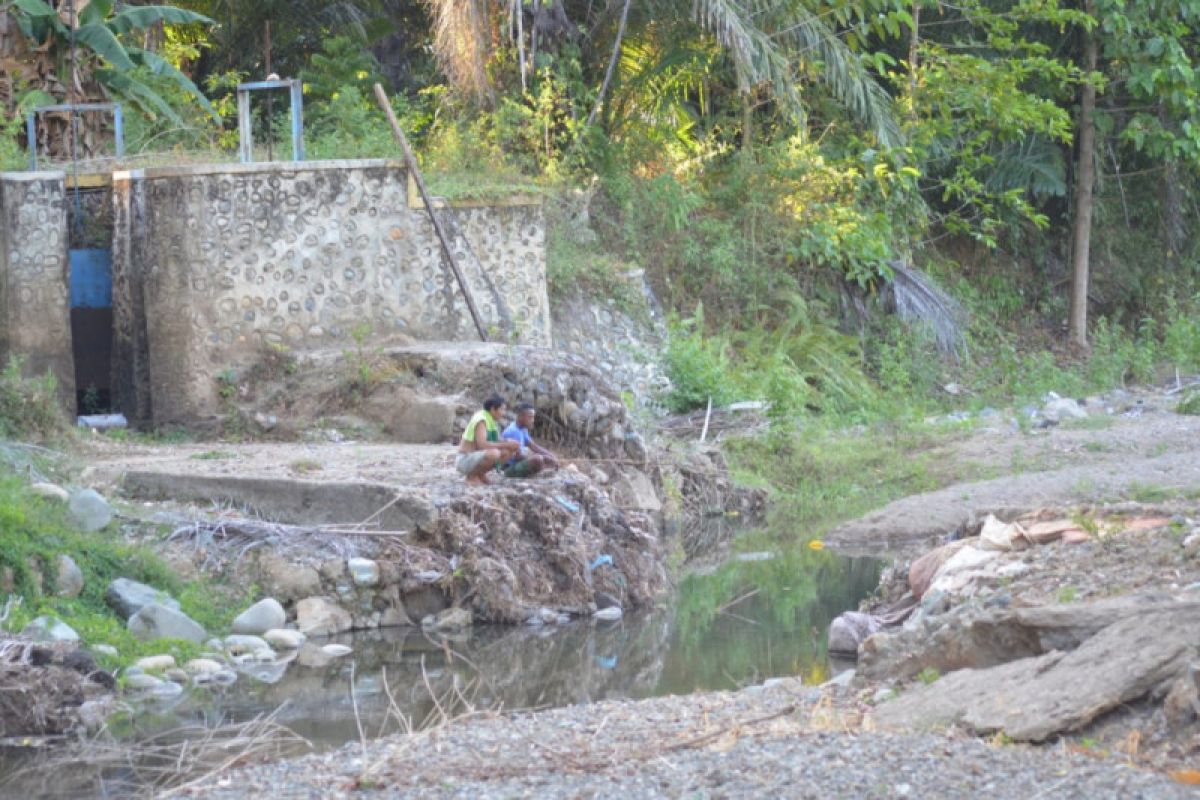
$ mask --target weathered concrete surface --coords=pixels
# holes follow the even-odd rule
[[[73,410],[75,403],[75,375],[70,318],[68,242],[64,174],[59,172],[0,173],[0,358],[6,363],[10,356],[18,355],[26,358],[24,371],[27,376],[42,375],[48,370],[55,375],[64,406]]]
[[[1181,676],[1197,658],[1196,630],[1200,630],[1200,603],[1183,603],[1172,607],[1129,616],[1111,624],[1069,652],[1054,651],[985,669],[961,669],[880,706],[875,718],[882,726],[925,729],[960,723],[980,733],[1000,731],[1015,740],[1040,741],[1061,732],[1078,730],[1106,712],[1140,698]]]
[[[477,337],[452,274],[443,264],[428,213],[409,197],[407,174],[400,164],[384,160],[210,166],[129,171],[114,174],[114,304],[120,409],[137,418],[152,417],[156,423],[193,421],[220,412],[218,376],[246,367],[268,346],[362,348],[397,335],[438,340],[473,339]],[[500,328],[511,317],[518,341],[548,345],[552,339],[545,279],[544,225],[540,201],[523,199],[501,204],[454,209],[457,224],[479,261],[467,258],[462,238],[456,240],[467,279],[486,324]]]
[[[1028,510],[1044,506],[1066,506],[1073,503],[1112,500],[1140,486],[1152,486],[1159,490],[1200,488],[1200,458],[1189,450],[1151,458],[1132,458],[1126,456],[1058,470],[1027,473],[990,480],[959,484],[940,490],[903,498],[861,518],[837,527],[826,538],[826,543],[846,552],[869,552],[877,554],[882,550],[898,551],[940,543],[949,533],[974,528],[991,512],[1004,519],[1013,518]]]
[[[382,529],[395,531],[432,530],[439,513],[427,494],[421,490],[372,483],[315,481],[292,478],[182,474],[175,472],[131,471],[124,476],[123,486],[128,495],[143,499],[167,499],[201,501],[226,501],[250,510],[268,519],[315,524],[350,524],[374,518]]]

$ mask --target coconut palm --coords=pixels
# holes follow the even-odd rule
[[[854,54],[827,24],[799,1],[781,3],[762,0],[696,0],[685,9],[677,0],[649,0],[631,11],[629,2],[617,13],[586,20],[588,30],[604,30],[606,25],[618,22],[610,63],[618,61],[627,16],[631,38],[643,39],[642,31],[651,26],[674,28],[681,36],[685,28],[714,37],[732,61],[738,91],[746,95],[765,85],[776,102],[797,120],[804,117],[805,105],[799,89],[798,73],[802,64],[821,62],[817,75],[833,97],[886,145],[899,143],[900,136],[889,94],[875,82]],[[496,29],[509,33],[521,53],[518,61],[522,66],[549,41],[576,37],[580,29],[569,19],[562,0],[512,0],[501,5],[483,0],[428,0],[434,21],[434,47],[444,71],[454,85],[486,106],[495,96],[487,68],[497,42]],[[603,86],[606,90],[612,71],[609,67]]]

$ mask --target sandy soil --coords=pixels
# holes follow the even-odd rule
[[[1161,392],[1133,393],[1109,415],[1101,410],[1089,417],[1048,429],[1019,432],[1006,419],[938,449],[930,455],[938,472],[952,481],[947,488],[903,498],[861,518],[838,526],[826,539],[830,545],[851,552],[910,552],[925,548],[995,512],[1127,500],[1165,500],[1174,497],[1192,498],[1200,489],[1200,417],[1180,415],[1173,411],[1176,399]],[[955,474],[990,476],[985,480],[953,481]]]

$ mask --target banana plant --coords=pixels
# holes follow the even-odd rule
[[[217,122],[220,118],[199,88],[183,73],[156,53],[129,44],[121,38],[132,32],[144,30],[158,24],[215,24],[208,17],[183,9],[159,5],[128,7],[115,13],[113,0],[75,0],[70,9],[76,19],[64,21],[63,14],[43,0],[11,0],[6,6],[32,50],[48,53],[57,62],[60,73],[69,71],[68,85],[80,89],[88,76],[109,94],[127,100],[150,116],[161,115],[180,127],[186,125],[168,102],[148,84],[138,78],[139,67],[174,82]],[[73,64],[66,65],[73,42],[77,54]]]

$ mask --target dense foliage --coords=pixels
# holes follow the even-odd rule
[[[134,156],[226,158],[236,136],[232,92],[238,81],[274,73],[304,79],[311,157],[376,156],[395,152],[369,89],[382,80],[441,193],[478,195],[517,185],[547,194],[552,290],[590,287],[619,301],[631,292],[623,276],[642,268],[673,315],[678,334],[667,357],[677,387],[668,402],[677,408],[748,396],[771,400],[781,417],[802,409],[865,414],[898,395],[930,398],[948,379],[966,384],[978,397],[1150,377],[1158,365],[1200,369],[1194,193],[1200,156],[1197,0],[1085,0],[1079,3],[966,0],[954,5],[888,0],[829,0],[582,3],[578,0],[458,3],[453,0],[357,0],[335,3],[228,0],[187,0],[163,6],[115,5],[108,0],[9,0],[0,56],[28,67],[0,95],[11,121],[0,126],[0,160],[20,161],[21,129],[14,115],[46,97],[119,96],[143,111],[129,123]],[[887,316],[894,263],[916,264],[952,290],[971,314],[965,350],[940,354],[918,320]],[[1072,361],[1061,347],[1072,285],[1085,291],[1091,360]],[[283,148],[286,102],[256,103],[257,131]]]

